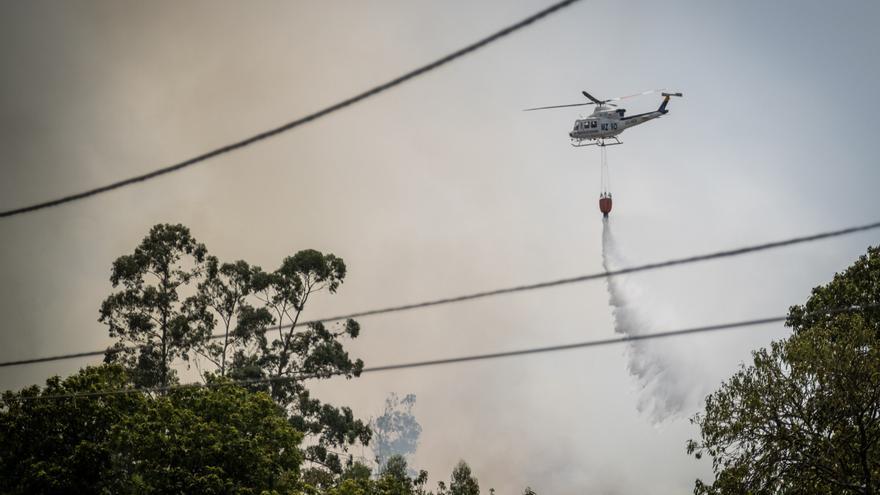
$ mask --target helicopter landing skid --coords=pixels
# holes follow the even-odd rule
[[[612,137],[610,138],[594,140],[590,140],[591,142],[584,144],[584,140],[572,140],[571,144],[575,147],[599,146],[601,147],[617,145],[624,144],[616,137]],[[615,142],[608,142],[612,140]]]

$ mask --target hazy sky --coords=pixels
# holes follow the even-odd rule
[[[623,133],[625,145],[609,149],[614,233],[627,261],[642,263],[874,221],[880,212],[880,174],[875,149],[880,109],[879,4],[875,2],[631,2],[586,0],[477,53],[377,97],[292,132],[172,175],[66,206],[0,220],[0,312],[0,360],[102,348],[111,341],[97,320],[99,303],[110,292],[109,265],[119,255],[131,252],[154,223],[182,222],[222,260],[244,259],[273,270],[284,256],[309,247],[343,256],[349,275],[338,295],[315,300],[309,318],[601,271],[598,154],[594,148],[573,149],[566,138],[578,108],[523,114],[522,108],[580,101],[582,89],[604,98],[663,86],[684,92],[665,117]],[[17,207],[149,171],[302,116],[439,57],[550,4],[537,1],[237,2],[5,2],[0,5],[0,148],[2,155],[0,210]],[[696,398],[686,413],[660,422],[638,409],[648,393],[628,372],[627,348],[622,346],[374,375],[323,383],[315,389],[327,401],[350,405],[363,417],[380,413],[387,392],[417,393],[416,415],[425,429],[415,463],[439,479],[462,457],[471,463],[484,488],[512,494],[528,484],[540,493],[685,493],[709,466],[684,455],[685,441],[696,434],[685,419],[700,408]],[[361,320],[363,333],[351,350],[371,365],[610,337],[613,333],[605,284],[598,282]],[[633,277],[659,330],[781,314],[880,238],[877,232]],[[665,341],[663,350],[681,357],[668,376],[687,376],[692,397],[702,396],[749,358],[749,351],[785,334],[773,326]],[[2,369],[0,390],[41,382],[52,373],[69,374],[95,359]],[[630,113],[655,109],[660,98],[647,96],[626,105]]]

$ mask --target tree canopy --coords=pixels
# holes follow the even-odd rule
[[[692,421],[700,428],[700,439],[689,441],[687,451],[698,457],[711,456],[715,479],[711,484],[696,481],[695,493],[718,494],[739,493],[875,493],[880,485],[880,306],[880,248],[872,247],[850,267],[825,285],[815,288],[805,305],[791,308],[787,324],[795,331],[789,338],[773,342],[769,349],[754,351],[751,365],[743,367],[706,400],[704,412],[695,416]],[[854,311],[835,311],[851,307]]]
[[[290,425],[284,413],[266,393],[249,391],[227,383],[215,383],[210,387],[176,389],[162,396],[152,396],[132,389],[125,371],[116,364],[88,368],[66,379],[50,378],[43,389],[34,385],[19,392],[5,392],[0,408],[0,492],[14,494],[50,493],[162,493],[258,494],[265,490],[293,490],[303,457],[298,446],[303,436]],[[51,398],[66,394],[125,389],[129,392],[100,396]]]
[[[132,378],[139,386],[166,386],[175,379],[171,363],[178,358],[189,360],[193,348],[201,344],[209,335],[209,329],[197,325],[181,299],[181,289],[200,273],[207,250],[191,236],[189,229],[181,225],[160,224],[153,227],[132,254],[119,257],[113,264],[110,279],[113,286],[121,289],[108,297],[101,306],[99,321],[107,324],[110,336],[118,339],[117,345],[106,353],[106,362],[120,362],[129,369]]]
[[[449,487],[449,495],[479,495],[480,491],[478,480],[472,473],[470,466],[465,461],[461,460],[454,468],[452,474]]]
[[[214,256],[183,226],[162,224],[154,226],[132,254],[119,257],[113,264],[110,282],[121,289],[107,297],[101,307],[99,320],[108,325],[109,334],[118,342],[107,351],[105,361],[123,364],[135,385],[149,387],[166,386],[177,381],[172,363],[200,361],[204,379],[209,380],[215,376],[243,379],[285,377],[267,384],[250,386],[251,390],[264,390],[288,413],[292,426],[314,440],[307,443],[306,460],[338,474],[343,468],[342,456],[351,444],[358,442],[367,444],[372,436],[368,425],[355,417],[350,408],[325,404],[310,395],[305,381],[336,376],[357,377],[363,368],[363,361],[351,358],[345,348],[344,340],[357,338],[361,326],[353,319],[331,325],[313,321],[303,325],[302,317],[310,300],[323,291],[333,295],[345,281],[346,265],[340,257],[310,249],[302,250],[284,258],[276,270],[268,272],[243,260],[224,262]]]

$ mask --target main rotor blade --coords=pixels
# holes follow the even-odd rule
[[[580,103],[576,104],[568,104],[564,105],[548,106],[540,107],[524,109],[523,111],[529,111],[546,109],[550,109],[570,107],[581,106],[592,105],[595,103]]]
[[[664,88],[658,89],[648,90],[640,93],[634,94],[612,98],[605,101],[619,101],[625,99],[657,93],[659,93],[667,90]]]
[[[597,99],[585,91],[581,91],[583,95],[590,100],[595,104],[600,105],[604,102]]]

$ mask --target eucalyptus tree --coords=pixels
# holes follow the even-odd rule
[[[254,345],[236,351],[230,376],[239,378],[274,377],[267,388],[274,399],[288,410],[293,425],[311,438],[306,447],[306,459],[336,472],[341,472],[343,456],[349,446],[357,442],[368,444],[371,430],[364,422],[355,418],[350,408],[330,406],[312,397],[306,385],[307,380],[326,379],[337,376],[352,378],[360,375],[364,365],[360,359],[352,359],[344,348],[343,339],[354,339],[359,335],[360,325],[352,319],[329,325],[319,321],[302,321],[308,302],[320,292],[335,293],[344,281],[347,267],[341,258],[314,250],[302,250],[284,260],[278,269],[271,273],[259,272],[252,277],[252,291],[259,302],[263,325],[267,312],[271,319],[271,324],[253,331]]]
[[[206,340],[209,330],[187,310],[182,291],[195,278],[200,276],[207,251],[204,245],[196,241],[184,225],[159,224],[154,226],[132,254],[120,256],[113,262],[110,280],[114,288],[120,289],[106,298],[101,306],[99,322],[107,324],[110,336],[118,340],[105,354],[105,362],[119,362],[129,369],[135,384],[143,386],[166,386],[176,378],[171,363],[176,359],[189,360],[192,350]]]
[[[186,303],[189,313],[199,320],[204,327],[214,331],[219,326],[220,331],[207,340],[198,350],[199,354],[211,362],[220,376],[226,376],[234,353],[247,348],[254,340],[256,334],[264,330],[273,321],[272,316],[265,308],[255,307],[249,299],[253,291],[253,280],[263,275],[261,269],[242,260],[231,263],[221,263],[214,255],[206,258],[203,280],[198,285],[198,294],[187,299]]]
[[[306,459],[335,473],[342,472],[343,458],[352,444],[370,442],[370,427],[354,416],[350,408],[327,405],[310,395],[306,382],[339,376],[358,377],[364,362],[350,357],[343,342],[357,337],[361,326],[353,319],[328,324],[318,321],[302,321],[308,304],[320,292],[335,294],[345,279],[346,267],[341,257],[305,249],[285,258],[277,270],[268,273],[242,260],[227,264],[208,254],[205,246],[195,241],[183,225],[156,225],[132,254],[119,257],[113,264],[111,282],[122,289],[110,295],[101,306],[101,319],[118,342],[106,352],[106,361],[123,363],[137,386],[167,385],[175,379],[171,363],[178,358],[188,362],[196,353],[214,365],[204,373],[205,380],[217,375],[240,380],[267,379],[249,388],[266,391],[287,413],[291,424],[306,435],[305,447]]]

